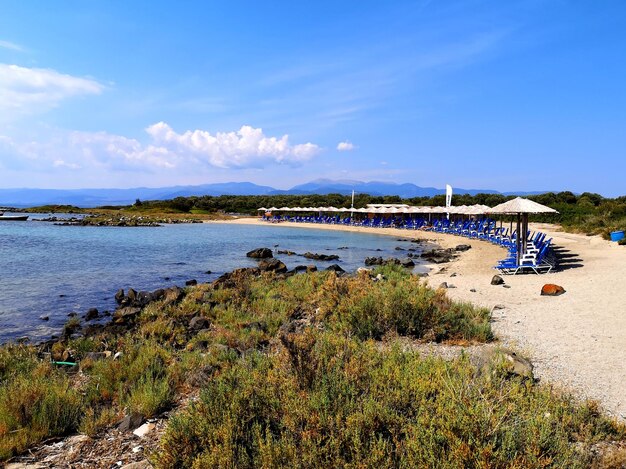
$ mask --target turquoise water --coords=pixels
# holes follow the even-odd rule
[[[235,268],[256,265],[256,261],[246,258],[245,253],[257,247],[340,255],[340,261],[318,262],[299,257],[274,254],[291,269],[299,264],[316,264],[320,269],[336,262],[349,272],[355,271],[368,256],[403,257],[407,253],[395,251],[396,245],[405,249],[418,246],[388,236],[286,227],[221,224],[190,224],[170,225],[154,228],[90,227],[62,226],[30,220],[26,222],[0,222],[0,343],[26,335],[35,340],[44,339],[60,330],[72,311],[82,315],[93,306],[105,311],[116,308],[113,296],[118,289],[152,290],[173,285],[183,286],[186,280],[195,279],[199,282],[210,281]],[[46,323],[39,319],[42,314],[50,317]]]

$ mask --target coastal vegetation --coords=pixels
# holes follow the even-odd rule
[[[60,339],[39,346],[11,344],[0,347],[0,460],[6,460],[47,438],[79,432],[96,438],[126,415],[138,414],[144,418],[160,416],[166,410],[174,409],[157,452],[149,457],[158,467],[370,467],[376,465],[384,467],[587,467],[591,457],[590,448],[597,442],[626,439],[626,429],[603,416],[593,403],[579,403],[518,373],[500,353],[478,363],[463,353],[453,359],[422,356],[414,346],[427,342],[441,346],[481,344],[493,342],[489,310],[451,301],[442,290],[429,289],[421,279],[396,266],[387,266],[348,277],[328,271],[287,276],[261,272],[254,268],[236,270],[209,284],[162,291],[139,309],[125,304],[136,295],[120,296],[121,305],[110,324],[76,329],[75,318]],[[75,366],[59,365],[58,361],[79,363]]]
[[[100,207],[95,209],[85,209],[69,206],[54,206],[34,207],[28,210],[34,212],[61,212],[94,214],[89,221],[91,225],[125,216],[133,218],[142,217],[143,220],[154,223],[185,220],[200,220],[224,218],[226,214],[257,215],[258,207],[309,206],[315,207],[323,206],[350,207],[352,197],[338,194],[318,195],[301,195],[241,196],[222,195],[224,196],[180,197],[164,201],[139,201],[129,206]],[[607,240],[611,231],[626,230],[626,196],[614,198],[606,198],[594,193],[575,194],[568,191],[556,193],[548,193],[527,196],[532,200],[556,209],[560,214],[544,214],[531,217],[531,221],[557,223],[566,231],[582,233],[590,235],[599,234]],[[395,196],[372,196],[365,194],[356,194],[354,208],[359,208],[371,203],[403,203],[420,206],[431,205],[445,205],[445,196],[423,197],[405,199]],[[480,204],[494,206],[514,197],[498,194],[478,194],[473,196],[469,195],[453,195],[452,205],[467,205]]]

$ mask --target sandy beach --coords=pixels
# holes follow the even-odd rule
[[[432,240],[445,248],[468,243],[473,247],[454,262],[433,266],[428,281],[434,288],[445,282],[454,286],[447,291],[452,298],[491,308],[498,304],[504,307],[493,311],[493,327],[498,338],[503,344],[516,348],[530,357],[535,367],[535,374],[541,381],[571,392],[578,398],[597,400],[605,411],[622,421],[626,421],[626,362],[624,355],[626,348],[626,248],[599,238],[560,232],[557,226],[545,224],[530,226],[548,233],[562,258],[563,270],[545,275],[504,276],[508,288],[489,284],[496,271],[492,267],[507,253],[504,249],[486,242],[429,232],[392,229],[377,229],[348,226],[280,223],[275,225],[309,229],[373,232],[402,238],[419,238]],[[565,288],[566,293],[558,297],[539,296],[544,283],[555,283]],[[257,218],[241,218],[226,222],[233,224],[266,224]]]

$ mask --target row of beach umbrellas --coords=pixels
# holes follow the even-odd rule
[[[475,205],[467,206],[466,205],[449,207],[437,206],[413,206],[391,207],[366,207],[355,209],[356,208],[316,207],[282,207],[278,208],[274,207],[267,208],[263,207],[259,208],[258,211],[269,212],[326,212],[343,213],[347,212],[358,213],[385,214],[428,214],[433,213],[442,214],[446,213],[453,214],[475,215],[484,214],[490,207],[483,205]]]
[[[417,206],[367,207],[357,209],[351,208],[321,207],[283,207],[279,208],[273,207],[268,208],[262,207],[257,210],[267,212],[340,212],[386,214],[447,214],[480,215],[484,214],[495,215],[515,215],[517,220],[517,233],[522,235],[516,237],[518,264],[527,247],[528,221],[529,214],[558,213],[556,210],[525,198],[518,197],[491,208],[483,205],[441,207]]]

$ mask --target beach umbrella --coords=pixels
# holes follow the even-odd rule
[[[266,210],[268,211],[276,211],[279,209],[275,207],[271,207]]]
[[[527,248],[528,226],[528,218],[529,214],[551,213],[559,213],[556,210],[525,198],[518,197],[509,201],[505,202],[485,211],[485,213],[492,214],[508,214],[517,216],[517,234],[516,238],[517,256],[518,265]]]
[[[257,211],[267,211],[268,209],[264,207],[260,207],[262,208],[258,208]]]

